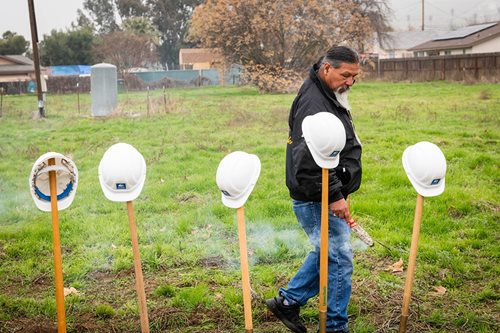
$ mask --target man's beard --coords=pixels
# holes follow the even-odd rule
[[[338,88],[334,91],[337,101],[346,109],[349,110],[351,109],[348,100],[348,96],[350,88],[351,87],[346,86],[342,86]]]

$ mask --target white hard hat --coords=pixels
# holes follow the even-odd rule
[[[429,142],[423,141],[406,148],[403,154],[402,161],[404,169],[410,181],[414,187],[417,193],[425,197],[430,197],[439,195],[443,192],[445,188],[446,160],[444,155],[437,145]]]
[[[124,143],[117,143],[109,148],[104,154],[100,162],[98,171],[100,184],[103,192],[107,199],[118,202],[124,202],[131,201],[137,198],[142,190],[145,181],[146,173],[146,164],[143,156],[131,145]]]
[[[37,207],[41,210],[46,212],[51,211],[51,198],[49,176],[49,171],[55,171],[56,175],[56,187],[58,210],[62,210],[68,207],[72,202],[75,196],[78,183],[78,171],[76,166],[73,161],[60,153],[53,152],[49,152],[39,157],[34,164],[29,178],[30,192]],[[49,166],[49,159],[55,159],[55,164]]]
[[[221,195],[223,204],[231,208],[238,208],[243,206],[248,198],[254,187],[260,174],[261,166],[259,158],[255,155],[240,151],[235,151],[225,156],[219,164],[216,175],[216,182],[222,194]]]
[[[322,168],[326,168],[328,169],[335,168],[339,163],[340,153],[345,146],[346,138],[345,128],[339,118],[328,112],[320,112],[313,115],[305,117],[302,123],[302,130],[304,138],[316,164]]]

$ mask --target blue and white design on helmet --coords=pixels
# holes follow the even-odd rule
[[[30,191],[34,201],[38,208],[43,211],[51,211],[50,172],[54,172],[56,183],[56,198],[59,211],[68,207],[74,199],[78,183],[78,170],[72,160],[62,154],[54,152],[50,152],[43,155],[34,163],[29,179]],[[51,158],[54,162],[53,166],[48,164]]]

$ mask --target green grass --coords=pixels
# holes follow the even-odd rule
[[[0,331],[52,330],[57,326],[53,271],[51,215],[37,210],[29,194],[28,177],[34,161],[45,152],[54,151],[71,156],[79,169],[79,183],[76,197],[71,207],[59,213],[65,287],[75,287],[80,293],[66,298],[68,332],[137,332],[140,327],[126,205],[105,200],[99,185],[96,169],[105,150],[117,141],[133,144],[147,161],[147,179],[140,197],[134,203],[151,328],[153,332],[235,332],[244,330],[238,239],[235,211],[222,205],[214,177],[219,161],[229,152],[241,150],[259,155],[262,165],[261,176],[245,207],[251,281],[253,292],[254,332],[287,332],[286,328],[266,312],[263,300],[274,295],[291,278],[309,250],[308,241],[294,218],[284,178],[284,166],[288,111],[295,95],[263,95],[248,87],[213,87],[198,89],[168,89],[168,105],[163,105],[163,91],[151,91],[149,114],[146,93],[120,94],[117,114],[104,120],[90,117],[90,95],[80,95],[81,110],[78,114],[76,95],[48,95],[46,107],[47,119],[31,120],[36,107],[36,96],[4,96],[0,130]],[[409,325],[412,332],[500,332],[499,311],[499,192],[500,85],[485,84],[469,85],[454,83],[375,83],[357,84],[350,96],[356,128],[363,144],[363,185],[352,197],[351,207],[360,224],[380,243],[368,251],[355,241],[355,270],[353,278],[353,296],[348,310],[352,332],[397,332],[405,277],[385,269],[402,257],[407,266],[416,196],[402,168],[401,157],[406,146],[425,140],[438,144],[447,158],[446,190],[441,196],[425,199]],[[312,300],[302,313],[310,331],[317,330],[317,303]],[[434,286],[444,286],[448,291],[442,296],[434,295]]]

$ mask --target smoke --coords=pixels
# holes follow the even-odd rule
[[[21,216],[25,216],[25,214],[32,209],[37,210],[27,188],[25,191],[17,191],[11,187],[7,188],[7,183],[0,183],[0,225],[4,225],[16,223],[22,221]]]
[[[358,238],[357,237],[353,237],[352,239],[351,237],[351,245],[354,252],[362,252],[366,251],[369,247],[368,245]]]
[[[253,264],[264,262],[281,262],[287,260],[298,258],[303,258],[311,248],[309,241],[305,233],[300,229],[276,229],[271,223],[259,221],[247,224],[247,233],[249,256],[249,262]]]

